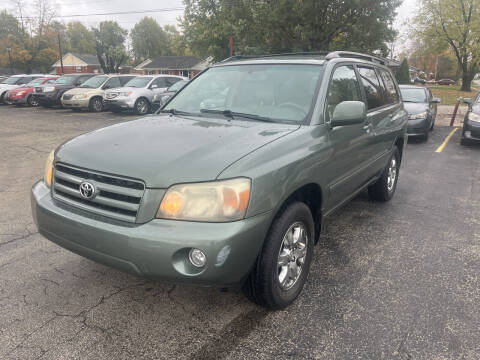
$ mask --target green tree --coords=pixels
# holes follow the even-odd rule
[[[114,21],[104,21],[99,24],[99,29],[95,28],[93,29],[95,37],[97,57],[104,73],[114,73],[118,72],[118,68],[127,60],[126,50],[124,44],[128,31],[120,27],[118,23]]]
[[[480,69],[480,48],[478,39],[480,38],[480,0],[422,0],[420,9],[415,21],[417,26],[416,31],[417,36],[428,41],[436,42],[442,45],[450,47],[454,54],[462,74],[462,91],[471,91],[471,83],[475,75]]]
[[[96,50],[95,37],[93,32],[86,27],[80,22],[76,21],[67,24],[65,32],[65,37],[66,41],[64,53],[68,51],[84,54],[95,54]]]
[[[246,0],[185,0],[185,8],[182,26],[187,43],[194,53],[203,56],[212,55],[218,60],[227,56],[229,37],[233,35],[235,53],[253,54],[298,51],[341,50],[360,50],[366,52],[387,52],[387,45],[396,35],[389,24],[393,23],[396,8],[401,4],[399,0],[283,0],[270,1]]]
[[[408,62],[406,58],[404,58],[400,66],[395,75],[398,83],[401,84],[410,84],[410,80],[409,67]]]
[[[170,45],[168,41],[169,40],[166,33],[160,25],[152,17],[144,17],[135,25],[130,34],[133,55],[136,61],[142,61],[148,58],[164,55],[170,55],[169,52]]]

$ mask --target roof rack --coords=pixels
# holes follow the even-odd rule
[[[389,60],[381,57],[369,54],[365,54],[356,52],[344,51],[320,51],[316,52],[305,52],[283,53],[278,54],[258,55],[236,55],[219,62],[224,63],[232,61],[249,59],[266,58],[270,58],[286,56],[306,56],[310,55],[322,56],[326,60],[331,60],[335,58],[352,58],[361,59],[383,65],[389,65]]]
[[[383,65],[387,65],[387,60],[377,56],[368,54],[364,54],[355,52],[343,51],[334,51],[327,54],[325,59],[330,60],[334,58],[340,58],[344,57],[351,58],[363,59],[372,62],[377,63]]]
[[[321,51],[317,52],[305,52],[283,53],[276,54],[258,55],[235,55],[221,61],[219,62],[222,63],[228,62],[232,61],[248,59],[267,58],[275,57],[290,56],[304,56],[309,55],[326,56],[330,53],[327,51]]]

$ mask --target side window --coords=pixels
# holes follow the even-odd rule
[[[109,79],[105,85],[104,86],[105,89],[112,89],[116,88],[121,87],[120,81],[118,77],[114,77],[110,79]]]
[[[399,95],[393,79],[390,73],[387,71],[383,69],[379,69],[380,74],[384,82],[386,89],[386,97],[387,103],[397,103],[399,100]]]
[[[327,98],[328,114],[330,118],[332,118],[335,107],[340,103],[344,101],[362,101],[358,80],[355,72],[353,66],[349,65],[340,66],[335,69],[331,81]]]
[[[167,87],[166,82],[166,78],[162,77],[158,77],[160,78],[156,78],[152,83],[150,87],[151,87],[156,84],[157,88],[165,88]]]
[[[44,83],[47,84],[51,84],[55,82],[55,79],[51,79],[49,80],[48,80]]]
[[[358,68],[363,86],[364,87],[367,101],[367,106],[368,110],[374,109],[380,107],[384,105],[383,92],[378,78],[374,69],[365,67],[358,67]]]
[[[17,82],[17,84],[22,85],[20,84],[25,84],[29,82],[34,79],[31,77],[24,77],[20,78]]]
[[[165,78],[166,80],[167,87],[169,87],[179,81],[181,80],[178,78],[172,77],[168,77],[170,78]]]
[[[119,78],[119,80],[121,84],[121,86],[123,86],[129,81],[135,77],[136,76],[123,76]]]

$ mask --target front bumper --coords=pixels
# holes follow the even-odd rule
[[[479,122],[475,122],[468,120],[466,120],[464,128],[463,137],[472,140],[480,141],[480,124]]]
[[[104,100],[106,108],[113,109],[120,109],[127,110],[132,109],[134,108],[135,100],[123,98],[117,99],[105,99],[104,97]]]
[[[423,119],[408,120],[407,127],[407,132],[408,136],[422,136],[428,133],[430,129],[430,120],[428,117]]]
[[[35,95],[39,103],[39,105],[44,106],[52,106],[59,105],[61,104],[57,92],[53,92],[49,93],[35,93]]]
[[[109,221],[105,219],[87,215],[81,211],[60,203],[53,199],[50,192],[42,180],[32,187],[31,200],[33,217],[41,234],[53,242],[73,252],[90,259],[135,275],[173,282],[181,282],[212,286],[234,286],[240,284],[249,273],[259,253],[271,221],[271,212],[266,213],[240,221],[229,223],[207,223],[164,220],[156,219],[144,224],[129,224]],[[188,261],[188,253],[191,248],[201,249],[207,257],[207,265],[201,269],[196,268]]]
[[[83,99],[77,100],[73,99],[69,100],[66,100],[62,98],[61,101],[62,105],[66,108],[73,108],[88,109],[90,99]]]

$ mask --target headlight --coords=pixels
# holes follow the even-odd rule
[[[76,94],[78,95],[74,95],[73,98],[78,100],[79,99],[85,99],[89,96],[86,94]]]
[[[468,115],[468,120],[474,122],[480,122],[480,115],[478,114],[476,114],[472,112],[471,111]]]
[[[44,176],[44,181],[48,188],[49,186],[50,188],[52,181],[53,171],[54,151],[51,151],[47,158],[45,165]]]
[[[25,94],[25,91],[21,91],[17,93],[16,96],[21,96]]]
[[[426,111],[424,112],[412,115],[409,116],[410,121],[411,120],[424,119],[427,117],[427,113]]]
[[[169,188],[164,196],[157,213],[157,218],[191,221],[220,222],[236,221],[244,218],[249,201],[251,185],[251,180],[247,178],[238,178],[230,180],[201,183],[175,185]]]
[[[56,88],[51,86],[47,87],[45,87],[44,90],[44,92],[52,92],[56,90]]]
[[[130,91],[128,92],[121,92],[120,91],[119,96],[127,97],[129,96],[134,92]]]

